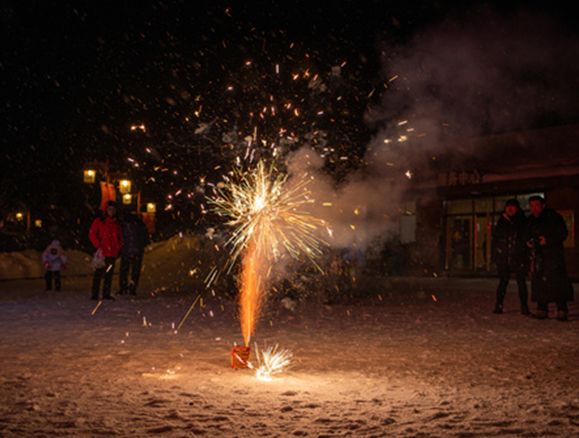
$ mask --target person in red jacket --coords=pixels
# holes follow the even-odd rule
[[[123,243],[121,227],[116,217],[116,203],[109,200],[103,216],[96,218],[91,226],[89,233],[89,238],[96,249],[101,251],[104,258],[105,266],[100,268],[95,269],[93,280],[91,298],[98,301],[101,279],[104,278],[102,297],[109,300],[114,299],[111,295],[111,290],[115,261],[118,256]]]

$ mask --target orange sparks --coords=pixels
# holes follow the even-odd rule
[[[242,260],[240,277],[238,286],[240,290],[239,313],[243,337],[248,346],[260,316],[261,305],[267,296],[267,278],[274,263],[286,254],[296,259],[301,255],[307,257],[322,272],[313,259],[321,254],[320,241],[316,235],[317,228],[326,224],[322,221],[311,216],[308,212],[302,209],[313,202],[306,186],[312,180],[306,174],[290,182],[288,176],[277,172],[273,166],[266,169],[264,162],[260,161],[255,168],[247,172],[239,170],[234,172],[234,178],[223,184],[217,191],[217,198],[208,200],[216,213],[229,218],[227,224],[233,227],[232,237],[224,244],[231,247],[231,257],[226,264],[228,274],[237,260]],[[206,280],[210,285],[218,275],[216,270],[210,273]]]
[[[260,315],[261,305],[263,301],[262,298],[263,277],[261,273],[263,266],[259,252],[254,244],[250,244],[246,249],[245,254],[240,281],[240,297],[239,302],[240,320],[243,338],[246,346],[248,346]]]

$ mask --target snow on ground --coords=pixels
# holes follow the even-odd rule
[[[181,234],[165,241],[152,243],[146,248],[143,269],[144,275],[152,281],[155,277],[158,279],[162,278],[165,283],[173,282],[172,276],[187,271],[186,267],[193,266],[200,263],[192,262],[195,258],[195,252],[201,248],[202,242],[207,246],[207,239],[190,234]],[[44,265],[41,258],[42,252],[31,250],[17,252],[0,253],[0,280],[42,278],[44,274]],[[81,251],[64,248],[63,252],[67,259],[67,269],[61,273],[68,276],[92,275],[91,261],[92,255]],[[148,275],[149,268],[154,275]],[[171,276],[167,278],[159,273]]]
[[[510,285],[505,315],[492,315],[495,280],[467,279],[370,278],[361,283],[350,299],[330,305],[314,299],[299,301],[292,312],[277,300],[270,302],[254,337],[258,347],[276,344],[293,352],[292,368],[269,382],[258,381],[250,369],[231,370],[231,346],[242,343],[234,302],[217,293],[213,295],[194,274],[196,242],[182,239],[158,243],[159,258],[151,248],[138,295],[100,303],[89,300],[91,276],[65,274],[62,292],[45,292],[42,278],[0,281],[0,437],[194,437],[280,437],[293,436],[326,437],[350,436],[355,437],[579,437],[579,305],[571,302],[569,322],[539,321],[519,314],[514,284]],[[363,293],[371,286],[373,294]]]

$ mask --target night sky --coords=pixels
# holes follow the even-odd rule
[[[19,201],[39,211],[89,207],[82,183],[82,168],[87,161],[109,161],[113,170],[132,172],[134,178],[155,181],[152,198],[185,188],[194,191],[201,178],[218,178],[210,170],[226,165],[238,151],[222,151],[223,133],[250,134],[256,125],[263,136],[274,139],[281,125],[300,138],[324,129],[348,161],[329,158],[325,169],[339,181],[361,165],[366,146],[376,134],[420,99],[401,90],[389,103],[384,91],[397,69],[416,55],[409,55],[409,47],[424,45],[424,39],[415,38],[451,21],[455,32],[464,23],[495,17],[507,20],[523,9],[550,22],[561,40],[576,39],[570,11],[551,2],[499,2],[495,4],[456,2],[461,7],[433,1],[411,3],[384,1],[293,1],[223,2],[219,1],[61,2],[2,0],[2,49],[0,61],[0,81],[4,97],[2,105],[1,215]],[[259,121],[253,113],[272,102],[281,105],[284,99],[304,106],[299,118],[279,113],[275,124]],[[576,105],[569,103],[562,112],[552,106],[531,116],[559,124],[573,118]],[[551,93],[547,80],[558,81],[562,78],[527,69],[519,75],[533,87],[540,82],[544,95]],[[318,73],[329,89],[317,93],[308,82],[297,83],[290,74]],[[436,83],[424,80],[431,70],[423,65],[415,81],[443,100],[447,97]],[[432,46],[422,60],[436,59],[437,48]],[[210,124],[210,135],[200,135],[201,124]],[[145,124],[146,131],[131,131],[131,126]],[[485,129],[494,130],[493,119],[487,117]],[[563,93],[575,92],[575,83],[570,83]],[[501,26],[488,26],[500,36]],[[418,120],[425,115],[412,109]],[[486,37],[472,39],[484,44]],[[526,128],[525,124],[512,124],[516,128]],[[338,66],[341,74],[330,74]]]

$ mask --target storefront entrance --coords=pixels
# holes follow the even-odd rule
[[[458,273],[491,273],[496,269],[491,262],[491,252],[492,232],[497,221],[504,210],[505,203],[508,199],[517,198],[525,214],[529,215],[528,198],[534,195],[543,195],[543,193],[527,193],[514,196],[501,196],[451,200],[445,202],[445,258],[444,262],[446,270]]]

